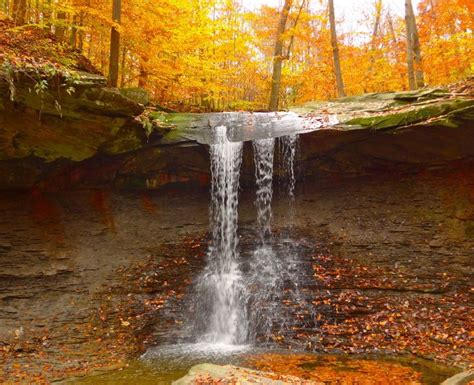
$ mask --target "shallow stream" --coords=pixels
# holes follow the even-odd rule
[[[127,367],[122,369],[69,380],[62,383],[69,384],[96,385],[100,384],[109,385],[128,385],[132,384],[155,385],[167,385],[185,375],[192,366],[202,363],[212,363],[224,365],[240,365],[251,368],[262,369],[262,362],[275,362],[272,368],[276,374],[296,374],[304,379],[323,382],[327,384],[349,385],[356,384],[394,384],[398,385],[411,384],[437,385],[460,370],[448,367],[426,360],[400,356],[378,356],[321,355],[281,350],[261,349],[249,346],[227,347],[206,346],[202,345],[186,345],[166,346],[150,351],[139,360],[130,362]],[[286,366],[281,366],[279,372],[275,371],[283,361]]]

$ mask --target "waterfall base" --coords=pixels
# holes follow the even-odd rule
[[[92,190],[65,194],[0,193],[1,222],[2,288],[4,305],[0,310],[0,337],[7,350],[3,351],[5,373],[11,378],[57,378],[57,373],[82,374],[94,368],[108,368],[119,360],[138,356],[155,346],[184,343],[190,335],[184,326],[189,319],[187,298],[194,278],[204,267],[209,244],[207,235],[209,194],[178,190],[142,193]],[[468,364],[469,347],[463,343],[454,345],[453,341],[467,341],[470,324],[465,309],[469,302],[473,243],[472,210],[472,172],[433,172],[414,177],[387,176],[379,179],[362,178],[345,181],[306,183],[295,193],[293,230],[289,231],[287,200],[274,195],[272,232],[280,244],[289,239],[292,245],[307,244],[298,254],[306,267],[294,268],[295,273],[308,272],[306,283],[298,289],[316,306],[316,328],[302,321],[292,333],[276,334],[268,342],[261,338],[254,343],[321,352],[344,351],[351,355],[380,353],[401,354],[408,351],[420,356],[429,356],[454,367]],[[258,243],[258,235],[255,228],[255,191],[246,190],[240,196],[239,243],[243,260],[250,260]],[[439,334],[448,319],[448,338],[441,343],[430,337]],[[286,308],[292,320],[300,320],[290,304]],[[389,317],[398,312],[402,317]],[[16,349],[22,349],[21,358]]]

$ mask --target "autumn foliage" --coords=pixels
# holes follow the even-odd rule
[[[392,362],[385,362],[381,361],[357,359],[344,361],[335,356],[316,356],[308,354],[297,354],[291,355],[271,354],[257,355],[248,359],[248,364],[259,369],[259,370],[298,377],[306,381],[310,384],[366,385],[383,384],[389,384],[412,385],[422,384],[422,375],[411,368]]]
[[[62,43],[81,51],[104,75],[109,71],[110,27],[117,27],[121,36],[118,86],[123,87],[141,86],[149,90],[155,102],[180,110],[214,110],[263,109],[267,107],[271,84],[271,70],[275,37],[280,10],[267,5],[251,12],[235,0],[122,0],[122,14],[120,26],[112,21],[112,0],[71,0],[53,1],[40,0],[30,3],[26,10],[26,22],[54,33]],[[394,90],[405,90],[408,86],[406,63],[405,24],[402,16],[392,10],[388,1],[374,1],[372,9],[361,10],[359,17],[361,32],[348,32],[347,21],[338,16],[341,5],[335,0],[335,6],[342,74],[347,95]],[[287,45],[293,40],[291,53],[284,61],[280,94],[281,107],[313,100],[324,100],[336,97],[336,92],[326,0],[302,3],[295,0],[288,16],[287,27],[283,37]],[[474,3],[470,0],[421,0],[416,11],[425,80],[429,86],[443,85],[460,80],[473,73],[474,46],[472,32],[474,28]],[[13,5],[20,0],[0,2],[0,10],[14,19]]]

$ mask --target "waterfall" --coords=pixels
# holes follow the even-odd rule
[[[257,210],[257,224],[262,245],[265,245],[266,241],[271,236],[271,227],[272,211],[271,204],[273,193],[273,170],[274,148],[274,138],[253,141],[256,183],[257,189],[255,202]]]
[[[240,168],[242,161],[242,143],[236,143],[228,141],[225,126],[215,127],[215,143],[210,146],[212,183],[211,198],[211,211],[212,242],[208,251],[208,262],[204,273],[199,277],[197,286],[198,296],[198,305],[195,310],[196,326],[200,335],[200,342],[228,344],[237,344],[247,341],[247,322],[245,300],[245,287],[239,264],[237,247],[238,197]]]
[[[238,226],[238,194],[243,142],[229,142],[226,125],[213,128],[214,141],[210,146],[211,170],[212,179],[210,212],[212,238],[207,255],[207,264],[202,274],[198,277],[194,305],[194,335],[198,342],[226,345],[240,345],[250,340],[270,340],[275,333],[286,333],[290,328],[292,315],[282,304],[289,299],[298,302],[300,298],[297,279],[298,267],[297,255],[291,240],[282,241],[273,237],[271,232],[275,138],[253,140],[256,187],[255,205],[257,213],[256,225],[258,239],[252,252],[244,258],[239,255],[237,230]],[[281,160],[287,179],[288,198],[293,202],[295,183],[294,163],[298,136],[289,136],[280,140]]]
[[[249,291],[249,316],[251,336],[255,339],[257,335],[263,335],[263,339],[269,339],[278,313],[283,287],[283,282],[281,274],[283,266],[281,264],[279,256],[274,253],[271,236],[271,231],[273,184],[274,139],[261,139],[253,142],[256,183],[256,196],[255,203],[257,210],[257,228],[260,244],[256,247],[250,264],[248,281]]]
[[[279,138],[280,156],[282,169],[285,176],[285,185],[290,205],[291,205],[294,200],[294,193],[296,181],[294,164],[295,164],[296,153],[297,149],[299,136],[296,134],[292,135],[289,135]]]
[[[299,134],[294,134],[279,138],[280,161],[283,179],[282,182],[288,201],[288,206],[287,213],[285,218],[287,225],[286,231],[287,233],[283,243],[285,244],[283,254],[282,263],[284,267],[282,274],[286,283],[286,290],[285,301],[298,307],[298,314],[301,318],[306,317],[315,318],[314,308],[310,303],[301,290],[301,284],[303,280],[303,275],[304,268],[302,268],[300,256],[294,246],[294,240],[292,240],[291,235],[295,217],[295,192],[296,181],[295,164],[299,141]],[[284,323],[280,327],[280,333],[285,334],[288,328]]]

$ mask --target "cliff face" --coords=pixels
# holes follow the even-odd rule
[[[57,75],[53,77],[36,73],[34,77],[26,71],[11,74],[0,71],[0,185],[2,189],[38,187],[47,190],[110,186],[121,188],[155,188],[171,183],[190,182],[206,186],[209,181],[209,163],[207,146],[200,144],[189,125],[190,117],[184,114],[167,115],[166,122],[155,112],[143,114],[145,108],[114,89],[108,88],[100,75],[79,72],[72,80]],[[367,95],[331,103],[310,103],[294,110],[308,126],[320,121],[320,128],[313,132],[301,135],[300,176],[313,177],[348,177],[388,172],[408,173],[433,168],[446,168],[457,162],[465,163],[474,160],[474,100],[468,91],[454,92],[439,90],[423,90],[418,92]],[[242,173],[242,182],[253,180],[252,153],[247,148]],[[42,80],[46,86],[38,92],[38,85]],[[339,122],[335,124],[327,124],[328,117]]]
[[[337,103],[319,106],[310,104],[298,111],[311,110],[310,114],[319,114],[323,111],[337,115],[341,121],[331,130],[318,131],[304,137],[302,141],[303,160],[305,164],[305,174],[309,175],[320,174],[367,175],[376,173],[395,172],[407,173],[434,168],[448,168],[457,162],[468,162],[474,160],[474,99],[469,92],[455,94],[440,90],[422,90],[417,92],[409,92],[394,94],[376,94],[344,99]]]
[[[147,347],[172,343],[180,336],[181,328],[189,318],[187,293],[192,293],[192,282],[206,264],[209,192],[169,188],[151,191],[126,191],[90,190],[49,193],[40,191],[0,192],[0,343],[4,369],[0,381],[13,379],[18,362],[26,379],[40,372],[50,380],[63,370],[72,368],[80,373],[102,365],[108,367],[120,357],[139,356]],[[469,291],[473,279],[472,254],[474,247],[474,172],[461,169],[454,173],[432,172],[417,176],[387,176],[299,183],[290,216],[286,198],[281,200],[275,188],[272,228],[276,238],[288,233],[299,251],[297,264],[305,300],[314,304],[318,318],[292,319],[295,332],[279,342],[283,348],[290,346],[325,352],[414,354],[444,361],[452,365],[468,365],[473,359],[467,342],[472,328],[472,296]],[[254,192],[245,185],[239,200],[239,248],[244,255],[252,256],[256,240]],[[286,310],[300,314],[291,302]]]
[[[66,93],[68,79],[32,78],[25,74],[1,74],[0,79],[0,190],[0,303],[0,353],[5,369],[0,379],[44,377],[45,381],[57,378],[59,372],[80,373],[142,353],[147,347],[169,342],[179,334],[178,324],[185,321],[185,292],[206,261],[209,193],[191,186],[209,186],[209,150],[198,138],[206,124],[188,130],[194,117],[182,114],[165,116],[149,110],[105,85],[104,77],[82,73],[73,83],[74,92]],[[474,102],[469,93],[426,90],[416,93],[368,95],[332,103],[311,103],[296,110],[304,124],[321,127],[301,136],[296,169],[300,180],[290,216],[287,198],[279,199],[276,182],[272,224],[275,235],[294,229],[295,245],[306,245],[298,268],[307,278],[303,289],[321,317],[311,323],[295,324],[295,332],[280,343],[322,352],[377,353],[384,351],[400,354],[410,353],[460,365],[468,365],[469,308],[474,226]],[[244,145],[239,214],[242,252],[251,252],[255,243],[254,168],[251,142]],[[36,93],[38,80],[47,80],[47,89]]]

